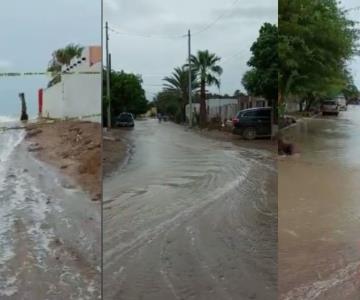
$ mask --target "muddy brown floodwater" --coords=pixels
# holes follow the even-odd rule
[[[207,139],[168,122],[159,123],[155,120],[137,121],[135,129],[124,132],[124,137],[129,141],[131,155],[128,162],[104,181],[104,267],[103,271],[104,289],[104,299],[129,300],[135,299],[158,300],[186,299],[207,300],[277,299],[277,176],[275,160],[271,152],[241,148],[232,143]]]
[[[279,243],[279,285],[280,299],[285,300],[356,300],[360,299],[360,107],[350,106],[347,112],[343,112],[337,117],[324,117],[313,119],[307,119],[296,126],[287,130],[286,135],[299,146],[301,153],[297,156],[289,158],[281,158],[278,163],[279,181],[279,223],[278,227]]]

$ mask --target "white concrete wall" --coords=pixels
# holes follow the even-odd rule
[[[64,100],[62,96],[63,94],[64,85],[63,82],[60,82],[50,88],[44,90],[43,93],[43,102],[42,117],[49,118],[63,118],[64,113],[63,112],[64,104]]]
[[[82,117],[94,121],[101,122],[101,118],[99,114],[101,113],[101,73],[97,74],[75,74],[63,75],[64,89],[63,97],[65,106],[63,114],[65,118],[75,118]],[[90,71],[101,70],[100,64],[98,65],[94,65]]]
[[[46,118],[57,118],[61,119],[76,118],[89,120],[97,122],[101,122],[101,106],[102,98],[101,91],[102,85],[101,62],[95,64],[90,66],[88,59],[89,49],[86,47],[81,58],[75,58],[72,60],[70,65],[74,65],[76,62],[81,61],[80,63],[70,69],[69,72],[75,72],[72,74],[61,74],[61,82],[44,90],[43,95],[43,111],[42,116]],[[96,74],[82,74],[76,72],[99,72]],[[86,60],[82,60],[82,57],[86,57]],[[63,66],[63,70],[67,69]]]

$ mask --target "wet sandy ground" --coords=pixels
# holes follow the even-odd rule
[[[161,300],[184,299],[209,300],[236,299],[277,299],[277,180],[276,165],[272,155],[266,151],[243,149],[229,142],[222,142],[204,138],[172,123],[159,124],[153,120],[137,122],[135,129],[124,134],[132,146],[130,160],[119,171],[104,181],[104,299],[152,299]]]
[[[0,187],[0,299],[10,299],[99,299],[100,293],[100,207],[98,203],[91,202],[88,195],[80,191],[69,181],[58,174],[48,166],[36,160],[28,151],[25,143],[21,142],[14,148],[5,149],[5,142],[16,143],[22,140],[25,133],[19,130],[0,133],[1,146]]]
[[[279,181],[279,291],[282,299],[339,300],[355,300],[360,299],[360,201],[360,108],[350,106],[349,111],[341,113],[339,117],[323,117],[318,119],[306,120],[298,126],[291,129],[287,133],[290,138],[298,144],[301,152],[300,156],[280,159],[278,166]]]

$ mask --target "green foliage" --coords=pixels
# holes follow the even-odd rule
[[[113,118],[118,115],[122,112],[129,112],[135,115],[146,113],[148,109],[148,102],[145,96],[145,92],[142,87],[142,81],[141,76],[130,73],[126,73],[123,71],[118,72],[113,70],[112,69],[110,79],[110,86],[111,108],[111,113]],[[104,97],[103,105],[104,117],[106,117],[107,106],[108,104],[108,98]],[[106,93],[106,71],[104,71],[104,77],[103,86],[104,96]]]
[[[181,106],[178,104],[182,103],[182,101],[181,97],[178,92],[169,90],[163,90],[156,95],[152,104],[153,105],[157,107],[157,111],[164,114],[168,115],[172,118],[174,119],[179,118],[178,122],[182,122],[182,113]]]
[[[235,90],[234,94],[233,94],[232,98],[238,98],[242,96],[245,96],[245,94],[239,90]]]
[[[324,0],[320,1],[308,0],[279,0],[279,56],[280,60],[279,77],[279,90],[281,103],[289,93],[307,98],[321,98],[339,93],[347,84],[349,79],[346,70],[346,63],[354,54],[358,53],[358,45],[359,31],[355,29],[355,23],[347,18],[346,13],[336,0]]]
[[[66,48],[62,48],[55,50],[52,54],[52,58],[49,63],[47,70],[49,72],[51,72],[53,77],[51,81],[49,82],[48,86],[51,86],[57,83],[61,80],[61,76],[57,73],[61,72],[62,66],[71,64],[70,63],[72,58],[76,57],[80,57],[83,51],[84,47],[76,44],[70,44],[65,47]]]
[[[360,93],[357,87],[353,83],[349,83],[342,91],[343,94],[348,102],[350,102],[359,99],[360,95]]]
[[[246,72],[242,80],[242,82],[249,95],[262,96],[271,102],[278,98],[278,76],[279,60],[277,52],[278,42],[278,31],[276,25],[265,23],[261,28],[259,32],[259,36],[253,44],[251,48],[252,55],[247,64],[252,68]]]
[[[274,111],[274,120],[277,124],[278,109],[277,107],[278,87],[278,71],[279,67],[278,46],[278,31],[277,26],[269,23],[264,23],[260,29],[258,38],[253,44],[251,48],[252,55],[247,64],[252,68],[243,75],[242,83],[249,95],[260,96],[268,100]]]
[[[171,76],[168,76],[163,79],[165,82],[164,87],[164,91],[170,92],[175,94],[178,100],[178,110],[177,110],[179,117],[180,121],[185,121],[185,107],[187,103],[189,103],[188,95],[189,79],[189,71],[188,67],[184,66],[175,68]],[[196,75],[194,71],[192,71],[192,88],[192,93],[200,86],[196,80]]]
[[[191,66],[194,70],[197,78],[200,84],[200,125],[203,126],[207,123],[206,104],[206,86],[217,85],[215,86],[220,87],[220,80],[219,78],[223,71],[221,67],[218,63],[220,61],[220,57],[216,56],[217,55],[206,50],[202,51],[198,51],[197,56],[191,55]]]

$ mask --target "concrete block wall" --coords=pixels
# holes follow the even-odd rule
[[[102,85],[101,62],[101,47],[86,47],[83,52],[81,58],[73,58],[69,66],[63,66],[62,72],[74,72],[74,74],[61,74],[61,81],[55,85],[43,90],[43,100],[42,117],[60,119],[74,118],[85,119],[97,122],[101,122],[101,103],[102,99],[101,90]],[[98,72],[95,74],[83,74],[77,72]]]

